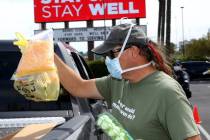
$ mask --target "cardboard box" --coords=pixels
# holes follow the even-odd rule
[[[55,123],[47,123],[45,124],[34,124],[28,125],[19,131],[11,134],[0,140],[38,140],[52,130],[56,125]]]

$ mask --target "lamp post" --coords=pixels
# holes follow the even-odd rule
[[[184,7],[182,6],[183,7],[179,7],[181,8],[182,18],[182,37],[183,43],[182,41],[183,45],[182,43],[183,47],[182,45],[183,49],[182,47],[183,55],[184,57],[185,55],[185,50],[184,37],[184,24],[183,11]]]

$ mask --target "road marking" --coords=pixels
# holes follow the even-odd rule
[[[200,131],[207,139],[208,140],[210,140],[210,136],[206,130],[200,125],[199,124],[197,125]]]

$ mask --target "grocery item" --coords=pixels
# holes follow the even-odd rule
[[[134,140],[130,135],[117,120],[116,118],[109,113],[107,112],[105,112],[103,113],[98,116],[97,125],[113,140]]]
[[[17,39],[19,40],[14,42],[14,44],[19,46],[22,56],[18,65],[17,69],[12,78],[12,80],[16,80],[14,82],[14,88],[22,95],[27,99],[37,101],[54,101],[58,99],[59,94],[60,84],[58,75],[56,67],[54,63],[54,59],[53,36],[53,32],[52,30],[48,30],[34,36],[32,39],[28,40],[22,35],[20,33],[16,33]]]

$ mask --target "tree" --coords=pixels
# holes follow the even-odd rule
[[[159,44],[160,44],[160,40],[161,36],[160,35],[161,27],[162,17],[161,13],[162,9],[162,0],[159,0],[159,8],[158,21],[158,32],[157,39]]]
[[[159,45],[160,43],[163,47],[165,43],[165,41],[167,46],[170,46],[170,39],[171,35],[170,37],[171,31],[171,0],[159,0],[159,9],[158,26],[158,38],[157,38]],[[165,30],[166,32],[166,40],[165,37]],[[165,23],[166,21],[166,25],[165,27]],[[167,7],[166,5],[167,3]]]
[[[162,47],[164,45],[164,41],[165,29],[165,0],[159,0],[159,11],[158,26],[158,42]]]
[[[185,54],[187,59],[196,60],[201,60],[205,59],[210,56],[210,40],[204,39],[206,38],[200,38],[202,39],[195,40],[191,40],[190,43],[186,44],[185,49]]]
[[[166,47],[169,46],[170,46],[171,42],[170,43],[171,39],[170,41],[171,37],[171,0],[167,0],[167,10],[166,15],[167,13],[166,27]]]
[[[161,14],[161,20],[162,18],[161,25],[161,40],[160,41],[162,42],[160,42],[163,47],[165,40],[164,41],[165,38],[165,17],[166,13],[165,15],[166,8],[165,3],[166,5],[166,0],[162,0],[161,6],[162,4],[162,8],[161,11],[162,9]]]

